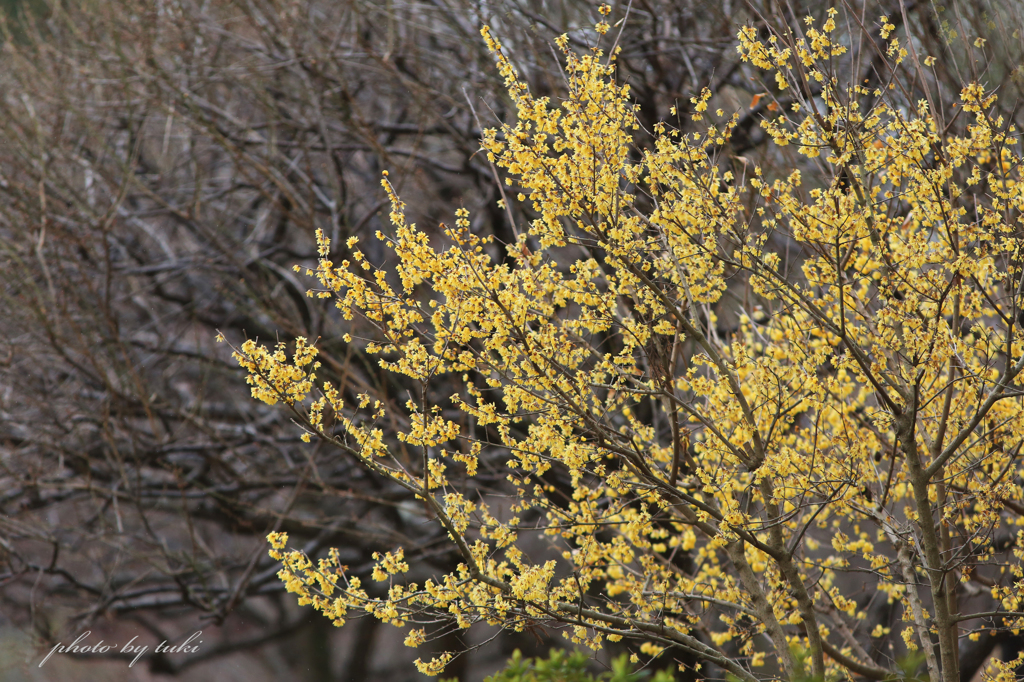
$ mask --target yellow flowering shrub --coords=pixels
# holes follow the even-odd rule
[[[380,334],[367,348],[385,369],[424,387],[391,422],[372,395],[345,406],[338,387],[315,378],[314,350],[299,338],[293,358],[248,342],[236,353],[257,399],[286,402],[304,422],[307,432],[420,497],[463,561],[452,572],[413,582],[402,549],[375,556],[370,592],[332,555],[317,562],[287,548],[283,533],[268,537],[287,589],[340,625],[355,610],[405,628],[409,647],[425,643],[438,623],[488,623],[519,631],[539,622],[560,627],[572,642],[599,649],[605,639],[628,642],[635,652],[712,663],[742,680],[800,677],[805,657],[815,677],[887,679],[899,669],[871,658],[852,636],[865,606],[858,584],[870,577],[882,598],[903,607],[905,625],[894,624],[908,650],[921,649],[932,680],[957,681],[957,646],[972,615],[958,606],[959,586],[983,575],[991,595],[984,628],[1023,627],[1021,447],[1024,442],[1024,297],[1024,189],[1016,131],[990,112],[997,96],[980,83],[964,85],[958,107],[971,118],[955,134],[937,125],[927,102],[912,111],[867,88],[834,79],[833,61],[845,54],[831,9],[822,25],[797,37],[760,39],[752,26],[739,31],[738,51],[793,107],[777,107],[760,124],[777,146],[793,145],[807,163],[774,176],[754,167],[742,183],[719,160],[739,115],[687,135],[659,123],[647,147],[633,143],[640,123],[627,86],[615,82],[615,57],[596,49],[578,55],[562,37],[566,92],[560,101],[532,96],[489,29],[482,30],[518,112],[516,124],[483,133],[483,151],[506,176],[531,219],[497,262],[461,208],[439,243],[406,221],[405,206],[385,175],[394,232],[377,235],[394,253],[390,270],[374,267],[350,239],[352,258],[335,265],[322,232],[314,295],[333,299],[344,318],[362,317]],[[474,476],[500,469],[510,504],[473,486]],[[895,70],[907,57],[884,16],[877,32]],[[723,300],[743,290],[734,330],[715,324]],[[462,390],[438,402],[428,390],[442,376],[460,377]],[[555,552],[531,559],[524,539],[547,536]],[[709,116],[710,89],[692,98],[696,120]],[[427,674],[439,674],[453,652],[416,665]],[[998,558],[998,534],[1022,538]],[[417,457],[398,456],[396,442]]]

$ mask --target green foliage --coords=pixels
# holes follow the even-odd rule
[[[534,658],[523,658],[520,651],[516,650],[504,669],[494,675],[486,678],[485,682],[638,682],[649,678],[651,682],[673,682],[674,677],[670,671],[666,670],[655,672],[652,678],[649,670],[635,670],[627,655],[623,654],[612,661],[611,670],[597,675],[587,670],[590,660],[586,654],[580,651],[570,653],[552,648],[548,659]]]
[[[906,656],[897,659],[896,664],[900,672],[888,679],[893,681],[910,682],[929,682],[929,677],[927,673],[923,668],[925,661],[924,653],[918,650],[909,652]]]
[[[12,39],[19,44],[26,44],[28,37],[26,31],[30,22],[44,18],[50,12],[45,0],[0,0],[0,19],[7,23],[0,36],[0,44],[4,39],[8,30]]]

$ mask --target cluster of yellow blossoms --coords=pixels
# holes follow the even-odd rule
[[[308,412],[308,434],[338,446],[424,500],[462,556],[454,572],[418,584],[401,578],[410,568],[401,550],[377,557],[372,579],[389,587],[372,597],[332,554],[317,562],[285,549],[285,535],[269,536],[287,588],[340,624],[355,609],[402,627],[424,614],[445,614],[461,628],[481,621],[519,630],[539,621],[563,624],[571,640],[596,648],[605,640],[633,639],[651,656],[673,646],[749,682],[765,658],[754,635],[765,634],[784,677],[795,675],[794,646],[807,649],[814,674],[884,676],[888,672],[830,633],[855,627],[864,614],[859,572],[906,611],[905,645],[924,649],[930,671],[950,670],[946,655],[959,633],[950,589],[983,573],[1009,625],[1022,626],[1022,492],[1017,481],[1024,426],[1021,392],[1024,186],[1015,130],[989,113],[996,97],[975,83],[961,92],[962,110],[974,116],[959,136],[945,133],[923,101],[915,111],[889,104],[885,90],[839,85],[825,66],[842,54],[832,9],[821,26],[786,44],[745,27],[738,36],[741,57],[774,77],[779,106],[761,124],[779,148],[794,144],[808,164],[775,176],[756,168],[744,184],[716,156],[739,124],[738,115],[690,135],[659,124],[645,149],[633,144],[640,125],[627,86],[614,83],[614,60],[597,49],[579,56],[560,38],[568,93],[559,104],[532,96],[489,29],[482,31],[518,110],[517,123],[484,133],[482,145],[532,218],[499,263],[461,209],[439,247],[405,218],[404,205],[385,176],[394,232],[378,235],[395,254],[393,271],[377,269],[350,238],[351,259],[335,264],[319,231],[318,297],[333,298],[347,321],[360,315],[381,337],[366,347],[382,368],[428,386],[444,374],[463,377],[449,403],[476,426],[470,431],[424,399],[404,405],[403,431],[386,436],[376,425],[385,407],[368,395],[348,411],[329,382]],[[315,350],[298,338],[293,360],[248,341],[237,354],[258,399],[295,405],[315,391]],[[471,483],[483,458],[508,468],[510,506],[480,493]],[[1020,538],[1000,573],[988,567],[996,528]],[[537,559],[527,555],[526,531],[541,531],[559,548]],[[894,69],[907,57],[886,17],[879,23]],[[704,120],[713,94],[707,89],[693,98],[694,119]],[[397,442],[423,452],[422,466],[394,456]],[[735,330],[719,329],[726,299],[734,300]],[[419,667],[436,675],[452,657],[445,654]],[[430,634],[414,627],[405,643],[419,646]],[[808,181],[815,162],[832,174]]]

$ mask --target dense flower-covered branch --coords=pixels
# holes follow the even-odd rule
[[[405,206],[385,176],[394,233],[376,235],[395,253],[393,269],[376,268],[350,239],[351,260],[332,262],[329,238],[319,231],[318,296],[333,299],[345,318],[364,317],[381,335],[367,346],[384,371],[407,376],[423,388],[406,403],[402,428],[384,437],[382,408],[367,394],[357,408],[341,404],[336,386],[314,381],[314,351],[300,338],[294,360],[249,343],[235,355],[250,374],[254,397],[294,406],[318,390],[311,407],[296,412],[311,436],[338,447],[421,497],[459,552],[463,563],[448,574],[412,581],[401,550],[378,556],[371,591],[332,556],[317,562],[286,548],[283,534],[270,537],[289,589],[340,624],[355,609],[411,630],[406,643],[415,647],[448,617],[464,629],[479,621],[520,631],[538,622],[563,625],[570,640],[598,649],[604,641],[636,640],[644,653],[676,652],[693,665],[713,664],[746,681],[765,676],[800,677],[804,650],[813,675],[882,677],[898,668],[833,635],[858,626],[858,574],[905,612],[904,647],[923,648],[932,680],[958,681],[957,643],[965,635],[957,588],[984,574],[990,597],[1015,614],[1023,601],[1019,450],[1024,439],[1022,300],[1024,285],[1021,164],[1016,130],[990,111],[996,96],[977,83],[966,84],[956,105],[971,119],[955,134],[939,126],[927,101],[907,109],[884,90],[836,79],[844,52],[831,9],[819,27],[761,37],[753,27],[739,32],[739,53],[792,98],[761,123],[779,149],[795,145],[802,160],[785,175],[754,170],[743,182],[719,161],[740,119],[718,111],[702,133],[685,134],[659,122],[648,147],[636,147],[637,107],[615,76],[615,54],[574,52],[562,37],[566,94],[559,103],[532,95],[490,30],[483,31],[518,112],[517,123],[484,133],[482,147],[532,217],[501,261],[472,230],[466,209],[435,240],[406,220]],[[878,31],[889,66],[897,72],[908,55],[885,16]],[[442,397],[429,390],[442,375],[461,375],[461,391]],[[733,329],[720,330],[718,315],[726,299],[739,299]],[[692,98],[694,120],[708,119],[711,91]],[[508,476],[506,487],[474,482],[483,469]],[[445,653],[419,669],[436,675],[453,656]],[[994,544],[1001,534],[1018,538],[1009,553]],[[1000,626],[1019,629],[1024,620],[1007,614]],[[777,662],[763,669],[767,645]],[[551,539],[546,550],[532,532]]]

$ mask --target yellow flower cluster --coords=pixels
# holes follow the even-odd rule
[[[482,147],[528,205],[531,217],[502,260],[494,260],[463,209],[434,243],[405,218],[405,206],[384,174],[393,231],[377,235],[394,254],[390,272],[373,267],[350,239],[351,260],[335,265],[320,231],[316,295],[332,299],[347,321],[361,316],[379,335],[365,350],[379,357],[380,368],[427,385],[446,375],[459,388],[444,405],[430,405],[427,392],[406,404],[390,433],[378,427],[385,403],[367,394],[346,409],[335,386],[315,387],[316,351],[299,338],[293,359],[248,341],[234,357],[248,370],[254,398],[296,406],[317,389],[305,427],[419,498],[462,556],[458,569],[420,584],[407,581],[408,561],[400,548],[377,557],[371,578],[388,584],[387,596],[369,596],[333,555],[317,563],[285,548],[283,534],[268,538],[289,590],[339,623],[355,608],[410,631],[405,644],[422,645],[439,613],[464,628],[481,621],[520,631],[541,620],[560,622],[571,640],[593,647],[627,638],[652,657],[671,645],[713,662],[748,682],[765,659],[753,642],[767,641],[787,675],[797,667],[791,645],[808,649],[814,675],[839,675],[856,653],[826,652],[830,619],[855,626],[860,615],[847,572],[872,571],[877,589],[915,620],[902,635],[934,660],[933,627],[946,651],[957,628],[944,596],[945,578],[992,557],[992,529],[1018,529],[1023,492],[1015,483],[1024,431],[1021,400],[1024,338],[1016,318],[1021,303],[1024,191],[1014,129],[990,114],[996,96],[971,83],[962,92],[963,109],[976,115],[957,134],[938,124],[927,104],[900,107],[879,90],[868,106],[865,87],[824,77],[842,46],[832,11],[802,39],[740,31],[738,52],[796,104],[761,122],[772,140],[810,161],[781,173],[753,167],[742,184],[717,156],[737,127],[738,116],[690,135],[660,123],[642,151],[632,143],[639,125],[628,87],[615,83],[615,55],[575,54],[562,36],[567,92],[558,102],[532,96],[489,29],[482,30],[516,107],[516,122],[484,133]],[[495,502],[472,483],[479,470],[502,469],[512,503]],[[1022,607],[1020,554],[994,597],[1010,612]],[[526,524],[556,545],[555,553],[531,559],[522,538]],[[725,300],[743,289],[733,330],[724,329]],[[749,665],[722,656],[705,641],[736,646]],[[931,581],[934,615],[920,606],[918,582]],[[714,95],[706,88],[691,100],[699,121]],[[419,668],[436,675],[452,657],[446,653]],[[817,162],[834,169],[833,178],[809,177]],[[800,257],[774,250],[779,233]],[[905,54],[894,37],[889,45],[894,64]],[[325,414],[334,415],[340,436],[324,426]],[[396,448],[414,449],[423,456],[398,458]],[[800,99],[813,83],[821,99]],[[896,28],[883,17],[883,40]]]
[[[305,338],[299,336],[295,342],[295,348],[292,360],[289,363],[285,352],[286,343],[278,343],[275,349],[271,351],[252,340],[247,340],[240,349],[231,355],[248,373],[247,381],[252,387],[252,397],[273,406],[280,400],[290,405],[303,401],[312,389],[315,378],[315,371],[321,364],[313,361],[318,353],[317,348],[308,345]]]

